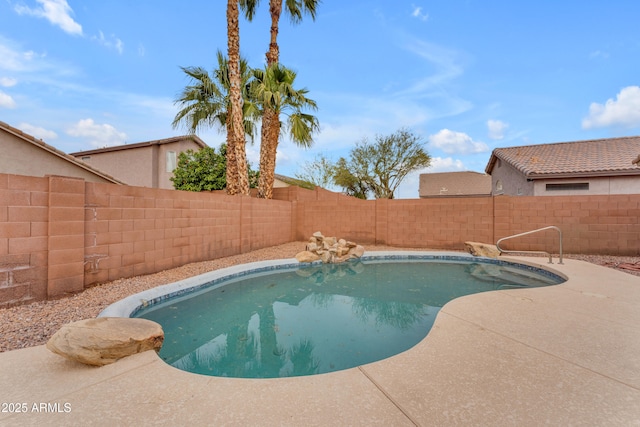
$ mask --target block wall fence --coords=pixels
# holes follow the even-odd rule
[[[57,176],[37,177],[0,174],[0,307],[59,297],[82,290],[89,285],[161,271],[190,263],[219,258],[294,241],[305,241],[316,231],[366,244],[382,244],[398,247],[464,250],[464,241],[495,243],[499,238],[554,224],[562,229],[564,253],[587,253],[640,256],[640,195],[493,197],[393,200],[361,200],[320,189],[308,190],[296,187],[275,188],[273,200],[228,196],[221,192],[197,193],[85,182],[81,179]],[[505,249],[559,251],[556,231],[548,231],[504,242]]]

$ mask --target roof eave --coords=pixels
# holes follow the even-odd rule
[[[43,141],[35,138],[7,124],[0,122],[3,126],[2,127],[5,131],[23,140],[24,141],[36,146],[61,159],[77,166],[85,170],[110,182],[117,184],[124,185],[125,183],[112,177],[97,169],[59,150],[54,147],[47,144]]]
[[[491,173],[497,159],[497,158],[493,152],[492,153],[489,160],[487,165],[485,168],[485,173],[489,175],[491,175]]]
[[[635,176],[640,175],[640,167],[636,170],[607,171],[593,171],[575,172],[553,173],[536,173],[532,172],[524,174],[526,178],[532,180],[555,178],[584,178],[595,177],[618,176]]]

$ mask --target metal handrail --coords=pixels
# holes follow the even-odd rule
[[[554,229],[558,231],[559,235],[559,264],[563,264],[562,238],[562,233],[559,227],[553,226],[548,226],[542,228],[518,234],[502,238],[497,241],[496,246],[501,252],[506,253],[541,253],[547,255],[549,258],[549,263],[552,264],[552,258],[551,254],[545,251],[525,251],[505,250],[501,249],[499,245],[502,241],[509,239],[518,237],[550,229]]]

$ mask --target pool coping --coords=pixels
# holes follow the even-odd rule
[[[40,346],[0,353],[0,372],[7,387],[0,387],[0,402],[25,402],[29,410],[24,413],[0,413],[0,422],[9,425],[63,425],[67,426],[144,424],[165,425],[201,424],[230,425],[367,425],[638,425],[640,414],[640,277],[574,259],[551,267],[569,278],[559,285],[533,289],[503,290],[470,295],[450,301],[442,308],[429,335],[415,347],[394,357],[355,368],[316,376],[261,380],[210,377],[187,373],[166,365],[155,352],[147,351],[100,368],[90,367],[63,359]],[[544,267],[539,257],[500,257]],[[30,404],[48,403],[51,410],[35,411]]]

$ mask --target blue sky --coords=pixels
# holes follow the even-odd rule
[[[494,148],[500,147],[614,137],[640,134],[640,28],[637,24],[640,2],[625,0],[546,0],[522,2],[490,0],[406,1],[401,0],[325,1],[320,4],[316,21],[307,18],[295,26],[283,15],[279,39],[282,63],[298,72],[297,86],[309,88],[309,97],[318,102],[321,130],[312,149],[300,149],[282,137],[275,172],[292,177],[319,154],[334,159],[346,155],[357,142],[408,128],[421,137],[432,160],[432,167],[420,172],[483,171]],[[202,66],[212,71],[217,49],[226,50],[226,2],[198,0],[183,1],[119,0],[83,2],[74,0],[0,0],[0,119],[66,152],[165,138],[186,133],[170,126],[177,109],[173,100],[188,82],[179,66]],[[269,37],[268,0],[263,0],[253,22],[241,21],[241,51],[252,67],[262,67]],[[408,177],[395,196],[414,199],[418,194],[418,173]],[[225,136],[214,129],[198,134],[206,143],[217,148]],[[249,161],[257,168],[259,144],[247,147]]]

